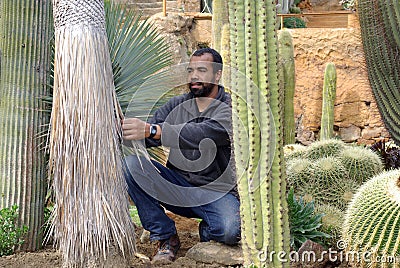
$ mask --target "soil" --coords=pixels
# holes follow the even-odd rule
[[[198,229],[198,221],[181,217],[173,214],[169,214],[170,217],[174,219],[181,242],[181,248],[178,253],[177,259],[174,263],[152,265],[151,263],[140,258],[135,258],[130,267],[168,267],[172,268],[177,267],[198,267],[211,268],[222,267],[218,264],[212,264],[200,263],[185,257],[186,252],[193,246],[199,242]],[[56,252],[52,247],[46,247],[45,249],[34,252],[19,252],[13,255],[0,257],[0,267],[5,268],[55,268],[62,267],[62,262],[60,253]],[[157,244],[147,241],[143,243],[139,240],[143,229],[137,226],[136,231],[137,236],[136,241],[137,251],[151,259],[156,250]],[[111,267],[119,267],[115,262]]]

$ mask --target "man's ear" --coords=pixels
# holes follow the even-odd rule
[[[221,79],[222,74],[222,70],[218,70],[215,74],[215,80],[218,81],[218,84]]]

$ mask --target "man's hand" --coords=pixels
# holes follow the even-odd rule
[[[146,122],[136,118],[127,118],[122,121],[123,138],[126,140],[141,140],[147,137],[149,137],[150,133],[149,134],[150,124],[146,123]]]

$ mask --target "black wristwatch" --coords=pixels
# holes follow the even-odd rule
[[[151,124],[150,127],[150,134],[148,138],[153,138],[157,133],[157,125],[155,124]]]

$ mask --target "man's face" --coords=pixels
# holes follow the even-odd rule
[[[187,68],[188,80],[189,89],[195,97],[208,97],[215,87],[217,88],[217,85],[221,75],[219,71],[214,74],[213,65],[213,57],[210,53],[206,53],[200,56],[192,56],[190,60],[189,65]]]

